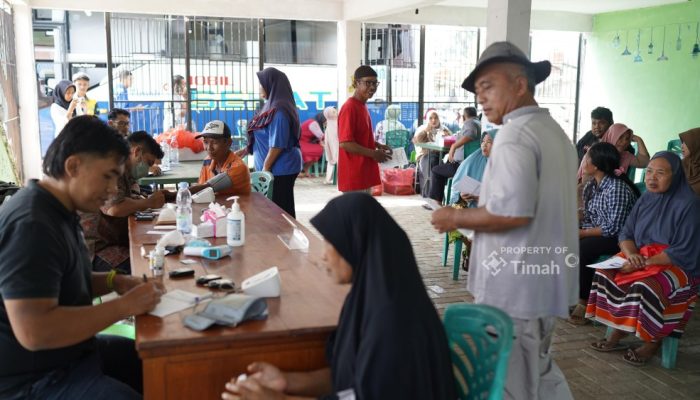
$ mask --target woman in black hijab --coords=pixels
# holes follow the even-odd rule
[[[53,91],[53,104],[51,105],[50,112],[55,129],[54,137],[57,137],[70,118],[74,115],[74,110],[70,108],[73,97],[76,90],[75,86],[71,81],[63,80],[58,82]]]
[[[377,201],[365,193],[349,193],[332,200],[311,222],[326,240],[326,254],[324,258],[329,272],[339,283],[351,283],[352,287],[344,303],[337,329],[328,342],[327,354],[330,368],[306,373],[282,372],[274,366],[264,363],[253,363],[248,368],[251,375],[244,381],[227,383],[226,388],[245,399],[283,398],[287,395],[298,395],[334,399],[352,398],[359,399],[456,399],[456,395],[448,346],[444,329],[422,281],[408,237]],[[224,392],[222,398],[236,398],[230,392]]]

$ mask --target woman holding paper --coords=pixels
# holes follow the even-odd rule
[[[586,266],[594,263],[602,256],[610,256],[619,252],[618,235],[622,229],[629,214],[640,195],[639,191],[620,168],[621,157],[619,152],[612,144],[601,142],[592,146],[587,153],[589,162],[584,165],[584,173],[593,178],[586,183],[583,192],[583,217],[580,223],[579,237],[580,241],[579,296],[579,302],[572,312],[568,321],[576,325],[583,325],[589,322],[584,316],[595,269]]]
[[[665,336],[680,337],[690,316],[698,295],[697,286],[700,282],[700,248],[696,239],[700,236],[700,200],[687,183],[679,157],[671,152],[662,151],[656,154],[647,167],[645,179],[647,190],[633,208],[619,237],[620,246],[627,261],[620,270],[596,270],[585,316],[616,328],[610,338],[593,343],[592,347],[599,351],[608,351],[628,348],[618,342],[627,334],[634,334],[646,343],[639,348],[628,350],[624,357],[625,362],[635,365],[642,365],[653,356]],[[616,283],[628,277],[629,273],[639,274],[639,279],[626,283]],[[661,269],[656,274],[646,273]]]
[[[474,152],[461,163],[452,179],[451,196],[449,200],[450,205],[457,202],[461,198],[474,207],[478,202],[478,195],[471,193],[460,193],[460,182],[463,182],[464,177],[468,177],[479,182],[481,182],[488,159],[490,155],[493,143],[498,130],[494,129],[482,133],[481,144],[481,151]]]
[[[222,399],[280,399],[293,396],[328,399],[346,398],[369,399],[456,399],[456,393],[449,350],[443,327],[422,281],[408,237],[377,201],[365,193],[348,193],[332,200],[311,222],[326,240],[325,262],[327,271],[337,283],[353,285],[344,302],[336,332],[330,336],[327,348],[330,367],[311,372],[284,372],[265,362],[255,362],[248,367],[249,376],[245,379],[232,380],[222,395]]]

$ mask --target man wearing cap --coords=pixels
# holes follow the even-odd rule
[[[375,142],[372,128],[372,124],[366,103],[375,93],[379,84],[376,73],[370,66],[361,66],[354,71],[353,83],[354,93],[343,105],[338,115],[338,133],[340,144],[338,167],[338,188],[341,192],[360,191],[369,192],[372,187],[381,184],[378,163],[390,160],[391,149],[386,145]]]
[[[250,172],[244,162],[230,149],[232,142],[230,129],[223,121],[215,120],[208,122],[202,133],[195,138],[203,137],[204,144],[209,156],[204,160],[197,185],[190,188],[191,193],[195,193],[208,187],[212,188],[217,194],[232,195],[247,194],[251,192]]]
[[[572,397],[564,376],[551,358],[550,349],[556,318],[568,316],[568,306],[575,303],[578,274],[578,246],[575,178],[577,170],[575,149],[564,132],[545,109],[539,107],[534,99],[534,86],[548,77],[552,65],[547,61],[532,63],[519,48],[508,42],[496,42],[485,50],[475,68],[461,86],[475,94],[489,121],[502,126],[497,137],[483,177],[478,208],[459,210],[447,207],[434,211],[432,224],[441,232],[462,228],[473,229],[475,233],[470,260],[468,290],[474,295],[476,303],[494,306],[506,312],[513,319],[515,336],[510,358],[504,397],[511,399],[568,399]]]

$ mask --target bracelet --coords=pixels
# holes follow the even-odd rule
[[[115,290],[114,289],[114,279],[117,274],[117,271],[113,269],[107,275],[106,280],[106,284],[107,288],[110,292]]]

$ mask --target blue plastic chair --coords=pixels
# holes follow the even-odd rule
[[[462,247],[463,243],[459,240],[456,240],[454,248],[453,275],[453,280],[458,280],[461,258]],[[450,243],[449,242],[449,233],[445,233],[444,243],[443,244],[442,265],[444,268],[447,264],[447,258],[448,256]],[[443,205],[448,205],[451,196],[452,178],[449,178],[446,183],[444,196]]]
[[[251,183],[252,191],[261,193],[265,195],[268,199],[272,200],[273,188],[273,184],[274,178],[272,174],[268,172],[264,171],[257,171],[251,173]]]
[[[492,306],[461,303],[449,305],[446,309],[443,322],[446,332],[455,374],[456,387],[461,400],[484,399],[495,400],[502,399],[509,358],[513,340],[513,324],[511,318],[502,311]]]

